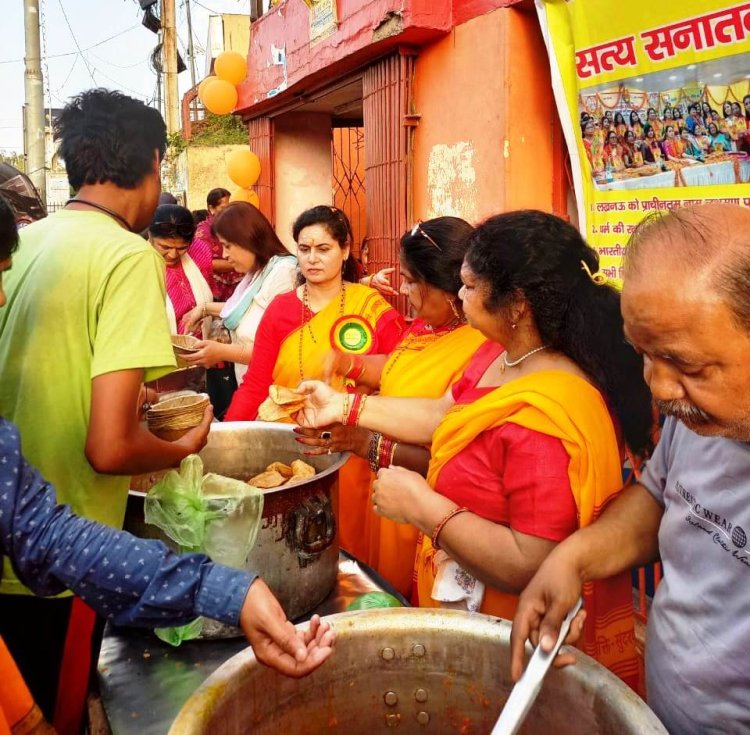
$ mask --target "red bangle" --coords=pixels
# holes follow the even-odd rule
[[[381,468],[388,467],[389,465],[388,459],[390,452],[390,448],[392,444],[392,440],[389,438],[384,436],[380,445],[380,450],[378,456],[378,467]]]
[[[358,422],[361,409],[361,405],[364,394],[360,393],[353,393],[350,406],[346,415],[345,425],[350,426],[356,426]]]
[[[437,523],[433,530],[431,537],[431,542],[434,549],[439,550],[441,549],[438,539],[440,534],[447,523],[449,521],[455,516],[461,513],[470,510],[466,507],[459,507],[452,510]]]
[[[360,355],[350,356],[350,367],[345,373],[344,377],[356,382],[361,378],[365,371],[365,364],[363,359]]]
[[[387,437],[383,437],[379,448],[378,459],[378,468],[389,468],[392,464],[395,451],[396,443],[394,440]]]

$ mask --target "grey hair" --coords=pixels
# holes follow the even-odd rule
[[[649,258],[644,257],[647,252],[656,257],[676,257],[680,267],[694,273],[707,273],[709,285],[722,297],[731,311],[738,326],[750,333],[750,210],[735,205],[713,204],[684,208],[649,215],[636,228],[629,239],[625,261],[625,278],[648,266]],[[742,217],[748,221],[744,227],[738,221]]]

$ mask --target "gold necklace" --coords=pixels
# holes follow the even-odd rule
[[[462,317],[458,317],[448,324],[442,327],[436,329],[430,328],[431,334],[427,335],[418,335],[410,334],[406,336],[393,352],[383,373],[384,376],[388,375],[402,356],[413,344],[419,340],[429,336],[432,343],[432,336],[442,337],[465,325],[467,321]]]
[[[303,286],[302,303],[302,313],[301,320],[302,324],[300,329],[298,343],[298,364],[300,380],[304,382],[303,357],[303,346],[305,326],[306,326],[313,344],[317,344],[311,325],[311,320],[315,315],[312,311],[309,301],[309,293],[306,281]],[[346,284],[342,281],[340,296],[339,312],[340,316],[343,316],[345,305]]]

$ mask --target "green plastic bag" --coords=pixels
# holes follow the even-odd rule
[[[264,499],[263,492],[242,481],[210,473],[204,476],[202,460],[196,453],[183,459],[179,471],[171,470],[149,491],[144,502],[144,514],[146,522],[157,527],[176,543],[179,552],[205,552],[213,561],[238,569],[244,569],[248,555],[254,544],[261,524]],[[202,628],[202,618],[183,626],[155,630],[159,638],[173,645],[199,636]]]
[[[361,595],[354,600],[348,605],[347,610],[352,611],[376,608],[387,608],[402,607],[402,603],[394,596],[388,593],[381,591],[371,591]]]

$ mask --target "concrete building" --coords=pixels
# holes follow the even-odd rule
[[[58,145],[55,141],[53,126],[56,119],[62,112],[62,108],[45,108],[45,129],[44,133],[45,155],[46,201],[47,209],[51,212],[63,207],[65,203],[70,197],[70,189],[64,163],[58,154]],[[27,138],[24,134],[24,146]],[[24,150],[24,157],[28,152]]]
[[[291,222],[306,206],[336,201],[352,215],[360,240],[367,236],[372,267],[395,264],[399,237],[415,220],[453,213],[474,222],[506,208],[534,207],[567,215],[568,189],[564,166],[564,144],[554,104],[547,57],[532,1],[523,0],[282,0],[251,24],[248,79],[241,86],[237,112],[248,123],[250,147],[260,156],[264,168],[257,189],[263,212],[273,220],[281,237],[290,245]]]

